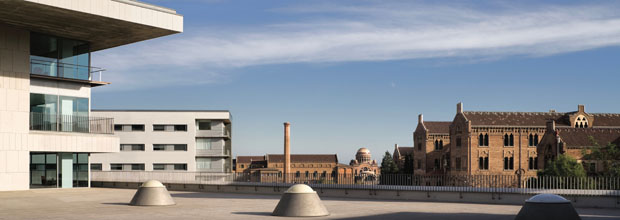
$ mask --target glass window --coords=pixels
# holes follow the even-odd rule
[[[131,170],[136,171],[141,171],[145,170],[144,166],[145,168],[144,164],[131,164]]]
[[[165,151],[165,145],[161,144],[153,144],[153,151]]]
[[[121,125],[115,124],[114,127],[114,131],[122,131],[123,129],[123,125]]]
[[[58,96],[54,95],[50,95],[42,94],[31,93],[30,96],[30,130],[57,131],[57,122],[58,100]]]
[[[68,39],[35,33],[31,33],[30,40],[30,51],[31,73],[35,74],[60,77],[85,80],[89,80],[90,52],[89,43],[81,41]]]
[[[144,125],[131,125],[131,130],[134,131],[143,131],[145,130]]]
[[[187,144],[175,144],[174,147],[174,151],[187,151]]]
[[[98,163],[93,163],[95,164],[91,164],[91,170],[96,171],[101,171],[102,169],[102,164]]]
[[[153,125],[153,131],[165,131],[165,125]]]
[[[208,138],[197,138],[196,141],[196,149],[199,150],[208,150],[212,149],[212,140]]]
[[[50,154],[38,153],[30,153],[30,188],[53,188],[57,187],[57,162],[55,153]]]
[[[187,170],[187,164],[174,164],[174,170]]]
[[[197,126],[198,130],[211,130],[211,122],[207,120],[197,120]]]
[[[187,125],[174,125],[174,131],[187,131]]]
[[[110,164],[110,170],[115,170],[119,171],[123,170],[123,165],[121,164]]]
[[[212,158],[196,158],[196,165],[198,170],[206,170],[211,169],[212,165]]]
[[[144,151],[144,144],[133,144],[131,148],[132,151]]]
[[[165,164],[153,164],[153,170],[165,170],[165,166],[166,168]]]

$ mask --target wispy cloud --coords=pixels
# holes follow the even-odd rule
[[[380,5],[375,3],[359,6],[337,5],[302,6],[274,9],[271,13],[280,13],[305,15],[312,14],[297,22],[268,23],[254,28],[240,28],[230,27],[223,31],[212,32],[215,28],[208,27],[175,37],[146,44],[121,48],[98,54],[96,62],[106,66],[114,66],[119,72],[128,72],[126,76],[119,75],[118,81],[128,77],[150,77],[159,78],[169,75],[167,71],[185,72],[190,80],[179,80],[172,84],[208,83],[228,70],[250,66],[271,64],[397,60],[426,58],[471,57],[482,60],[515,55],[534,56],[543,56],[610,46],[620,45],[620,8],[618,4],[557,6],[552,5],[536,6],[495,5],[490,7],[476,7],[465,5],[434,5],[422,3]],[[207,70],[208,80],[198,80],[205,71],[195,70]]]

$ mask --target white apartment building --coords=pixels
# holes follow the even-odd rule
[[[114,119],[114,125],[115,135],[120,138],[119,148],[120,152],[114,153],[96,154],[91,157],[91,169],[103,171],[133,171],[194,172],[227,173],[232,172],[231,142],[231,114],[227,111],[199,110],[93,110],[92,114],[98,117]]]
[[[114,136],[114,119],[95,117],[90,112],[92,88],[109,84],[100,80],[103,69],[91,67],[91,53],[97,51],[181,32],[183,31],[183,17],[173,10],[131,0],[11,0],[0,2],[0,191],[11,190],[25,190],[33,188],[66,188],[90,186],[90,158],[97,153],[119,152],[119,138]]]

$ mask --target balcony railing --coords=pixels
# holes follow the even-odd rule
[[[59,78],[74,79],[80,80],[97,81],[102,81],[102,72],[106,70],[98,67],[86,66],[59,62],[56,60],[31,59],[30,62],[31,74],[47,76]]]
[[[73,132],[99,134],[114,134],[114,128],[113,130],[114,123],[113,118],[94,117],[73,115],[62,115],[30,112],[30,130],[41,131]]]

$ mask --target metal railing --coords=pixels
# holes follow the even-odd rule
[[[284,175],[277,173],[233,173],[229,174],[217,173],[185,172],[113,171],[92,171],[92,181],[111,182],[143,182],[153,179],[158,180],[164,183],[178,184],[238,185],[287,187],[297,183],[308,184],[314,188],[388,190],[434,192],[438,191],[449,192],[472,192],[528,194],[551,193],[563,195],[602,196],[620,196],[620,177],[546,177],[526,176],[520,177],[512,175],[439,175],[435,176],[419,175],[395,174],[357,176],[350,174],[341,174],[337,175],[318,173],[301,174],[293,173],[287,175],[288,181],[284,182]]]
[[[97,67],[88,66],[58,62],[57,60],[30,59],[31,74],[48,76],[60,78],[75,79],[81,80],[98,81],[102,81],[102,74],[105,69]]]
[[[113,118],[94,117],[74,115],[69,115],[51,114],[31,112],[30,115],[30,130],[43,131],[73,132],[99,134],[114,134],[114,128],[113,130],[114,123]]]

